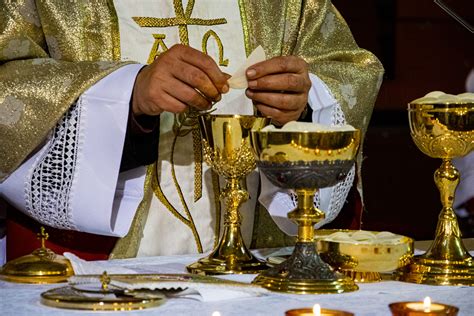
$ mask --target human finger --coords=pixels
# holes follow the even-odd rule
[[[281,109],[269,106],[265,104],[257,103],[254,104],[257,109],[263,116],[271,118],[273,122],[278,124],[279,125],[283,125],[287,123],[287,122],[294,121],[298,119],[300,115],[299,111],[295,110],[286,111]]]
[[[208,109],[212,106],[212,102],[206,98],[206,96],[201,93],[194,88],[178,80],[171,80],[163,89],[166,93],[172,96],[183,103],[189,106],[202,110]]]
[[[205,54],[195,49],[189,48],[191,47],[181,45],[177,48],[184,50],[180,55],[181,59],[187,63],[193,65],[201,70],[209,77],[211,81],[219,91],[220,93],[224,93],[228,92],[229,88],[227,82],[227,78],[212,58]]]
[[[307,100],[304,94],[272,92],[247,89],[246,95],[255,102],[259,103],[282,110],[287,111],[296,111],[300,109],[302,104],[306,106]]]
[[[266,90],[279,91],[300,92],[304,92],[309,90],[311,85],[310,82],[309,77],[300,74],[292,73],[283,73],[281,74],[274,74],[268,75],[252,80],[248,81],[248,87],[253,90]]]
[[[207,74],[200,69],[192,65],[185,62],[180,61],[174,65],[173,76],[177,79],[188,85],[190,87],[197,90],[208,100],[216,102],[220,100],[221,95],[217,87],[213,83]]]
[[[303,74],[308,72],[308,65],[302,58],[294,56],[278,56],[261,62],[251,66],[247,69],[246,73],[248,80],[256,79],[270,74],[285,73],[299,73]]]

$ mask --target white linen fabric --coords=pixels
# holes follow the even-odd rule
[[[308,295],[285,294],[273,292],[263,296],[259,296],[215,302],[205,302],[183,298],[172,298],[159,307],[123,313],[128,316],[161,315],[187,315],[210,316],[217,311],[224,316],[256,315],[265,316],[284,315],[287,310],[298,308],[310,308],[316,303],[320,304],[322,308],[349,311],[355,315],[370,316],[391,316],[389,304],[396,302],[409,301],[422,302],[427,295],[434,301],[455,306],[459,308],[458,316],[471,316],[474,309],[473,295],[474,287],[458,286],[437,286],[391,281],[383,281],[373,283],[358,283],[359,291],[340,294]],[[8,316],[47,316],[84,315],[97,316],[98,311],[79,311],[48,307],[41,304],[41,293],[61,285],[55,284],[44,285],[40,284],[33,286],[26,284],[11,283],[0,280],[0,307],[3,315]],[[103,261],[99,262],[108,265],[108,269],[119,267],[134,270],[138,273],[184,273],[187,265],[199,259],[202,255],[191,255],[152,257]],[[242,282],[250,282],[256,275],[230,275],[221,277]],[[254,251],[255,255],[260,258],[276,254],[269,251]]]
[[[269,294],[269,291],[261,287],[254,285],[248,285],[244,283],[235,284],[231,282],[225,283],[208,283],[197,280],[185,282],[185,275],[181,275],[174,278],[170,274],[162,279],[147,278],[147,281],[119,280],[112,276],[110,284],[119,288],[131,290],[143,289],[156,290],[172,290],[180,288],[183,290],[172,294],[172,298],[190,298],[205,302],[220,301],[234,299],[254,297]],[[101,285],[100,277],[105,270],[110,275],[126,275],[140,274],[140,272],[133,269],[117,266],[110,266],[107,261],[87,261],[80,258],[71,253],[64,253],[64,256],[70,261],[74,271],[74,275],[68,279],[69,284],[73,286],[86,287],[89,289],[100,291]],[[141,275],[146,277],[146,273]]]

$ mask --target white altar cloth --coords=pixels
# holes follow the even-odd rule
[[[270,315],[283,316],[286,310],[305,307],[311,307],[318,302],[323,308],[345,310],[353,313],[358,316],[376,316],[391,315],[388,305],[393,302],[406,301],[422,301],[427,295],[434,301],[456,306],[460,309],[458,316],[474,315],[474,287],[456,286],[434,286],[406,283],[394,281],[385,281],[374,283],[359,284],[360,289],[354,292],[339,294],[309,295],[284,294],[274,293],[267,296],[228,300],[217,302],[201,302],[196,300],[180,298],[176,299],[170,299],[164,304],[158,307],[139,311],[113,312],[97,312],[77,311],[48,307],[40,304],[40,294],[47,290],[65,284],[39,285],[18,284],[0,281],[0,315],[4,316],[15,315],[39,316],[44,315],[50,316],[63,315],[96,315],[100,314],[117,315],[196,315],[211,316],[215,311],[219,311],[221,316],[246,315]],[[186,265],[192,263],[204,255],[179,255],[106,261],[112,266],[119,266],[141,271],[147,273],[184,273]],[[233,275],[228,278],[240,281],[250,282],[256,275]],[[254,252],[258,256],[269,255],[268,251]]]

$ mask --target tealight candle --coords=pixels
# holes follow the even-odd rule
[[[403,302],[393,303],[389,305],[391,311],[393,316],[435,316],[440,315],[453,316],[457,315],[459,309],[457,307],[443,304],[439,303],[432,303],[430,298],[426,297],[423,302]]]
[[[285,316],[353,316],[354,314],[349,312],[338,310],[325,309],[321,309],[320,305],[319,304],[315,304],[312,309],[310,308],[293,309],[285,312]]]

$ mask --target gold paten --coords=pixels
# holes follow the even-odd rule
[[[339,293],[357,290],[358,286],[349,278],[333,270],[328,264],[321,260],[314,241],[314,225],[324,218],[324,213],[314,207],[314,196],[318,189],[335,185],[344,178],[354,164],[360,143],[360,130],[351,131],[295,132],[273,131],[251,131],[251,141],[257,157],[257,166],[273,184],[283,188],[295,190],[298,198],[298,204],[296,209],[288,213],[288,217],[298,224],[298,236],[296,245],[292,255],[284,262],[261,273],[253,282],[274,291],[302,294],[333,293]]]
[[[41,227],[41,233],[37,235],[41,242],[41,247],[37,249],[30,254],[21,257],[8,262],[3,266],[0,272],[0,278],[10,282],[25,283],[37,283],[41,284],[65,282],[69,276],[74,274],[71,264],[65,257],[56,254],[45,246],[45,242],[49,236],[45,231],[44,227]]]
[[[343,274],[350,277],[357,283],[364,283],[381,281],[383,279],[381,273],[391,273],[395,270],[408,264],[412,260],[414,249],[414,239],[401,235],[398,243],[385,243],[382,241],[372,243],[349,241],[333,241],[324,239],[328,236],[338,231],[345,232],[354,232],[356,231],[344,230],[322,229],[315,232],[315,239],[317,244],[317,248],[322,259]]]
[[[463,244],[457,218],[453,210],[454,193],[459,182],[460,174],[452,163],[451,158],[464,156],[474,149],[474,103],[449,104],[409,104],[408,109],[410,129],[413,140],[419,149],[428,156],[442,159],[441,166],[434,172],[434,180],[440,192],[442,209],[439,215],[435,238],[428,250],[423,255],[415,256],[412,263],[398,271],[397,276],[398,280],[416,283],[439,285],[465,285],[474,286],[474,261]]]
[[[41,294],[41,303],[45,305],[58,308],[82,310],[107,311],[121,311],[140,310],[161,305],[166,301],[164,294],[143,290],[131,291],[116,287],[117,286],[110,287],[111,278],[105,270],[99,279],[102,287],[95,289],[82,289],[71,286],[62,287],[49,290]]]
[[[267,268],[266,264],[253,256],[245,246],[241,233],[241,216],[239,210],[240,205],[248,200],[249,195],[246,189],[245,178],[256,166],[255,158],[250,145],[250,129],[260,129],[269,123],[271,119],[251,116],[229,115],[214,115],[206,114],[199,117],[199,121],[203,138],[203,149],[205,161],[221,176],[226,180],[226,184],[219,198],[224,201],[226,206],[224,216],[224,231],[219,243],[209,256],[201,259],[187,267],[188,271],[195,274],[233,274],[258,273]]]

